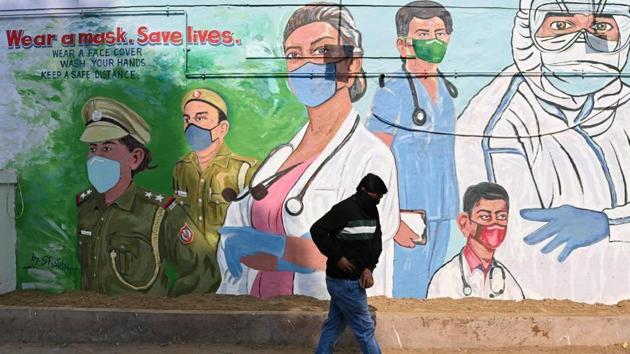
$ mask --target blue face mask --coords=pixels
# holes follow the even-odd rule
[[[118,161],[109,159],[99,156],[94,156],[87,161],[88,178],[90,182],[99,193],[104,193],[108,191],[116,185],[120,179],[121,176],[120,171],[120,164]]]
[[[185,135],[191,147],[195,151],[202,151],[208,148],[214,142],[212,134],[212,130],[218,126],[218,125],[210,129],[205,129],[193,124],[189,124],[185,131]]]
[[[295,76],[290,76],[288,79],[289,86],[294,95],[304,104],[309,107],[315,107],[320,105],[332,98],[337,90],[336,73],[336,63],[319,64],[311,63],[310,62],[291,72],[291,74],[298,74]]]
[[[552,85],[563,93],[576,97],[583,96],[599,91],[609,85],[611,81],[614,81],[615,77],[609,77],[601,76],[603,77],[588,76],[582,77],[577,74],[574,76],[555,76],[550,70],[543,66],[543,74]]]

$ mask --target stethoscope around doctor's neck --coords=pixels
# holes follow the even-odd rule
[[[296,164],[275,173],[254,186],[252,186],[252,182],[256,177],[257,174],[268,161],[281,149],[287,147],[293,147],[289,144],[284,144],[275,148],[265,159],[249,182],[248,190],[239,196],[233,189],[229,188],[224,189],[222,193],[223,197],[229,202],[243,200],[249,193],[257,201],[265,198],[269,192],[269,188],[282,177],[301,164],[301,163]],[[292,216],[297,216],[301,214],[304,208],[303,198],[311,184],[323,168],[349,141],[361,120],[358,114],[351,129],[346,135],[339,145],[327,156],[310,177],[297,195],[287,199],[284,205],[286,212]]]
[[[497,261],[493,259],[491,268],[488,275],[489,279],[488,278],[491,293],[489,295],[490,298],[500,297],[505,291],[506,281],[506,273],[504,267],[497,262]],[[458,254],[459,260],[459,266],[462,284],[463,288],[462,289],[464,296],[468,297],[472,295],[472,288],[466,280],[464,273],[463,251]],[[501,273],[502,283],[502,287],[498,290],[494,290],[493,283],[493,274],[495,269],[499,269]]]
[[[420,127],[426,124],[427,118],[425,110],[421,107],[419,103],[417,91],[414,83],[412,74],[408,72],[405,66],[405,64],[403,61],[402,68],[406,76],[407,80],[412,97],[414,108],[412,115],[412,120],[415,125]],[[449,93],[452,98],[458,98],[458,91],[455,85],[451,82],[438,70],[438,77],[443,80]],[[382,89],[384,86],[384,75],[381,75],[381,78],[379,80],[379,85]],[[380,117],[376,117],[380,120],[384,120]]]

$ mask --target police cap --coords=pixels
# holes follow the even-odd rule
[[[134,138],[143,145],[147,145],[150,140],[150,128],[143,118],[134,111],[125,105],[113,99],[105,97],[93,97],[88,100],[83,107],[81,112],[85,125],[85,129],[80,139],[84,143],[94,143],[119,139],[129,135]]]
[[[227,117],[227,106],[225,102],[220,95],[213,91],[206,89],[194,89],[185,94],[182,100],[181,108],[183,112],[186,104],[192,101],[199,101],[204,102],[214,107],[221,112]]]

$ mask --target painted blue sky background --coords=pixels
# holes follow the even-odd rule
[[[452,12],[455,28],[446,58],[441,67],[441,71],[499,71],[511,63],[510,40],[513,20],[518,4],[516,0],[446,0],[441,2]],[[261,55],[260,42],[252,41],[255,37],[263,42],[269,56],[281,55],[281,38],[284,25],[295,7],[291,6],[271,7],[234,7],[229,10],[222,9],[219,14],[211,7],[195,8],[189,11],[188,23],[198,26],[217,26],[232,29],[239,34],[239,29],[247,28],[248,36],[244,37],[244,56]],[[393,6],[404,5],[407,1],[373,1],[347,0],[342,3],[349,6],[363,37],[363,43],[366,56],[392,56],[394,59],[376,59],[364,61],[364,69],[369,73],[392,72],[400,69],[400,60],[395,58],[398,54],[395,47],[396,35],[394,17],[398,7],[356,7],[351,5],[384,5]],[[131,1],[3,1],[0,7],[4,9],[16,9],[66,7],[81,7],[141,5],[150,6],[155,5],[156,1],[143,0]],[[239,0],[227,1],[191,1],[168,1],[172,7],[191,5],[224,4],[285,5],[302,5],[305,1],[284,0],[246,1]],[[489,79],[459,79],[453,81],[461,92],[456,102],[458,110],[462,109],[468,101]],[[357,103],[357,107],[364,117],[377,85],[377,80],[370,80],[368,91],[362,100]],[[251,22],[259,26],[260,36],[252,35]],[[155,17],[155,22],[159,24],[159,19]],[[274,36],[278,41],[271,42]],[[214,11],[216,18],[212,17]]]
[[[443,0],[439,2],[448,8],[453,15],[454,29],[446,58],[440,68],[444,72],[498,72],[512,63],[510,43],[514,18],[519,5],[519,0]],[[282,32],[287,19],[296,7],[309,2],[292,0],[275,0],[253,1],[238,0],[224,1],[177,0],[168,2],[171,8],[188,7],[188,23],[196,26],[229,28],[242,36],[244,41],[240,53],[241,58],[230,61],[234,68],[224,67],[225,71],[235,71],[245,63],[244,57],[259,56],[281,56]],[[369,73],[393,72],[400,68],[400,61],[395,58],[398,54],[394,45],[396,38],[394,17],[398,7],[409,1],[359,0],[344,0],[343,4],[348,5],[363,35],[363,43],[366,56],[392,56],[392,59],[365,59],[363,68]],[[39,0],[23,1],[5,0],[0,5],[0,9],[13,9],[67,7],[154,6],[160,1],[149,0],[119,1],[103,0],[55,0]],[[492,79],[488,77],[476,78],[460,78],[451,80],[459,89],[459,97],[455,100],[458,114],[474,94]],[[365,96],[356,106],[365,117],[378,82],[372,78]],[[253,5],[262,7],[189,7],[209,4]],[[153,18],[158,30],[160,18]]]

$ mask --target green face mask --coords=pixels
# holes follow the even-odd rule
[[[441,63],[445,56],[447,50],[448,44],[438,39],[424,40],[413,39],[412,41],[416,58],[432,63]]]

